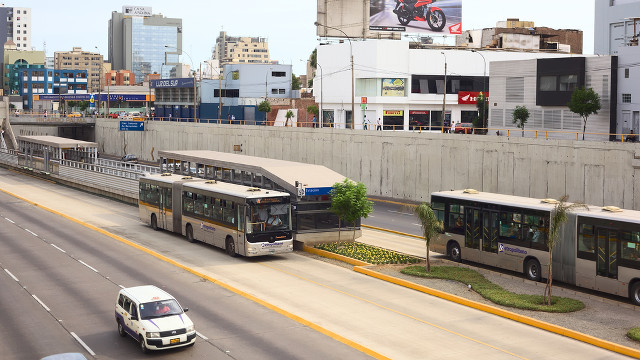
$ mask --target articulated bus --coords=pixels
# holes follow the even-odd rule
[[[230,255],[257,256],[293,252],[290,194],[286,193],[221,182],[165,173],[141,177],[139,181],[139,215],[141,220],[151,226],[154,230],[163,229],[182,234],[190,242],[200,241],[224,249]]]
[[[448,255],[454,261],[467,260],[517,272],[523,272],[527,279],[538,281],[548,276],[548,254],[547,240],[552,211],[557,201],[550,199],[539,199],[488,193],[468,189],[460,191],[446,191],[431,193],[431,205],[436,215],[444,224],[444,233],[432,242],[431,250]],[[569,284],[630,298],[635,305],[640,305],[640,211],[624,210],[614,207],[588,206],[589,210],[577,208],[568,213],[568,220],[561,229],[560,237],[553,250],[553,279]]]

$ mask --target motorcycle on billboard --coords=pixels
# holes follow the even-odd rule
[[[392,11],[396,14],[401,25],[406,26],[412,21],[426,21],[433,31],[442,31],[446,23],[446,17],[443,10],[438,7],[432,6],[433,0],[419,0],[415,1],[409,0],[396,0],[396,8]]]

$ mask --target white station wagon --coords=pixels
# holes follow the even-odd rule
[[[145,353],[149,350],[156,350],[195,345],[196,332],[193,323],[185,313],[189,308],[183,309],[174,297],[163,290],[151,285],[140,286],[122,289],[118,295],[115,308],[115,316],[120,336],[124,337],[128,334],[139,342],[141,350]]]

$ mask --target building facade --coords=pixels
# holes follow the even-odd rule
[[[105,86],[131,86],[136,85],[136,80],[135,75],[133,72],[126,70],[109,70],[105,75],[104,82]],[[147,75],[152,76],[153,74]]]
[[[31,41],[32,37],[31,28],[31,8],[21,7],[6,7],[2,6],[0,9],[0,43],[2,44],[11,39],[15,44],[18,50],[31,50]]]
[[[221,67],[227,64],[266,64],[271,63],[268,47],[268,42],[266,38],[256,37],[233,37],[227,36],[226,32],[221,31],[217,39],[212,58],[218,60]]]
[[[58,70],[86,70],[88,75],[88,81],[89,91],[95,93],[99,92],[103,87],[103,83],[101,77],[101,70],[103,66],[104,60],[102,55],[98,53],[83,51],[81,47],[73,47],[74,50],[66,52],[62,51],[54,53],[54,68]]]
[[[182,52],[182,19],[174,18],[166,18],[162,15],[151,14],[151,8],[142,8],[146,11],[131,11],[132,7],[124,6],[122,13],[113,11],[109,24],[109,59],[114,70],[131,70],[135,75],[135,79],[142,81],[146,75],[156,73],[162,74],[164,79],[169,77],[170,67],[165,65],[174,65],[178,63],[179,56]]]
[[[595,0],[594,42],[594,53],[600,55],[617,55],[620,48],[630,45],[634,42],[638,44],[638,36],[640,32],[640,0]]]
[[[22,51],[18,50],[12,45],[4,45],[3,70],[3,86],[4,94],[9,95],[19,95],[22,90],[20,85],[21,69],[30,68],[40,69],[45,67],[45,55],[43,51]]]
[[[34,102],[39,100],[40,95],[55,95],[62,99],[64,95],[83,94],[87,94],[88,80],[86,70],[56,70],[48,68],[25,68],[20,71],[20,95],[23,96],[23,107],[26,109],[35,109]],[[40,110],[49,109],[51,107],[41,103],[38,106]]]

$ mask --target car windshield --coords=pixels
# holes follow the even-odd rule
[[[154,302],[144,303],[140,305],[140,311],[141,319],[143,320],[156,318],[174,315],[178,315],[183,313],[182,309],[175,299],[166,299],[168,300],[152,301]]]
[[[249,208],[249,217],[250,221],[248,222],[247,231],[253,233],[266,232],[276,230],[286,230],[290,229],[290,203],[271,203],[269,204],[251,204]]]

